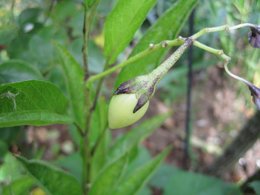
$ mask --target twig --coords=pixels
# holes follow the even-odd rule
[[[89,19],[90,20],[88,11],[87,7],[85,3],[83,3],[84,11],[83,29],[83,43],[82,50],[83,66],[84,68],[85,78],[86,80],[89,76],[88,65],[88,47],[87,49],[89,34],[90,23]]]
[[[193,39],[197,39],[203,35],[209,33],[224,31],[229,31],[227,32],[241,28],[248,27],[252,27],[256,28],[256,25],[249,23],[242,23],[244,24],[239,24],[234,26],[226,25],[219,26],[217,27],[205,28],[194,34],[191,38]]]
[[[216,49],[208,46],[198,41],[194,41],[193,44],[195,46],[206,51],[215,55],[219,57],[224,60],[224,61],[228,63],[231,59],[231,58],[224,53],[223,50]]]
[[[257,141],[259,136],[260,136],[260,123],[259,119],[260,115],[260,111],[257,111],[253,117],[249,119],[245,125],[241,130],[238,135],[232,142],[225,150],[223,154],[215,160],[215,161],[205,172],[209,173],[216,176],[219,176],[234,165],[242,155],[244,155],[247,150],[252,147],[253,144]]]
[[[88,65],[88,43],[90,31],[91,25],[93,21],[93,17],[94,19],[96,9],[99,2],[99,0],[95,0],[97,1],[90,7],[89,7],[84,3],[82,3],[84,8],[84,12],[83,29],[83,39],[82,54],[83,64],[85,76],[85,80],[87,80],[88,79],[90,75]]]

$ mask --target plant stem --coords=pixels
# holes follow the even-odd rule
[[[83,133],[81,137],[81,144],[82,168],[82,187],[84,195],[87,195],[89,190],[90,183],[91,155],[89,140],[89,135],[91,112],[92,112],[90,108],[91,108],[90,98],[88,89],[86,87],[85,92],[86,101],[85,106],[88,111],[85,128]],[[96,8],[99,2],[99,0],[98,0],[90,7],[89,7],[84,3],[83,2],[84,12],[83,34],[82,59],[83,59],[83,67],[85,76],[84,77],[85,82],[89,78],[90,72],[89,74],[88,63],[88,42],[90,30],[91,25],[95,14]]]
[[[87,163],[88,165],[86,156],[88,149],[86,148],[85,141],[85,136],[86,138],[85,134],[83,137],[82,135],[82,139],[80,145],[81,143],[81,149],[80,153],[81,151],[82,163],[82,190],[84,195],[88,194],[87,193],[87,176],[88,172],[87,165]]]
[[[167,47],[178,46],[182,44],[183,44],[184,40],[179,38],[176,38],[178,39],[164,41],[160,43],[156,44],[151,44],[150,47],[143,51],[139,53],[125,61],[113,67],[108,69],[103,72],[96,75],[90,77],[87,81],[87,85],[92,82],[96,80],[100,79],[116,71],[117,70],[122,68],[138,60],[143,58],[149,54],[156,51],[161,48],[163,47]]]
[[[83,41],[82,52],[83,64],[85,76],[85,78],[88,78],[89,73],[88,72],[88,64],[87,60],[88,62],[87,56],[88,58],[87,49],[89,34],[89,19],[87,7],[84,2],[83,4],[84,10],[84,14],[83,31]]]
[[[217,158],[210,167],[208,167],[205,171],[205,173],[210,174],[215,176],[219,176],[224,173],[231,168],[237,162],[239,158],[244,155],[246,151],[252,147],[253,145],[258,139],[260,135],[260,121],[259,119],[260,115],[260,111],[257,111],[246,123],[242,128],[239,133],[236,137],[225,150],[222,155]]]
[[[225,61],[224,68],[227,73],[228,74],[235,79],[239,80],[247,84],[248,85],[253,85],[250,82],[236,75],[229,71],[228,66],[227,66],[231,59],[230,57],[225,54],[224,54],[223,50],[220,50],[212,48],[201,43],[197,41],[194,41],[194,46],[195,46],[215,55],[216,55],[221,58]]]
[[[156,51],[160,48],[163,47],[167,47],[178,46],[184,43],[184,39],[182,38],[178,38],[173,40],[162,41],[161,43],[155,44],[151,44],[150,47],[125,61],[113,67],[108,69],[103,72],[96,75],[92,76],[87,80],[86,85],[94,81],[102,78],[136,61],[147,56],[149,54]],[[236,30],[237,29],[247,27],[256,27],[256,25],[249,23],[245,23],[237,25],[234,26],[224,25],[217,27],[205,28],[196,33],[189,38],[195,40],[197,39],[203,35],[209,33],[215,32]],[[207,46],[203,44],[199,43],[198,42],[198,47],[203,46],[202,50],[203,49],[208,47]],[[209,48],[208,46],[209,50],[211,50],[210,46]],[[217,50],[220,51],[222,50]],[[224,57],[226,56],[221,56]]]
[[[232,59],[224,53],[223,50],[216,49],[208,46],[200,42],[195,40],[193,43],[193,45],[204,50],[217,56],[221,58],[226,62],[228,62]]]
[[[160,80],[171,68],[180,58],[186,50],[188,48],[192,45],[193,41],[192,39],[188,38],[187,38],[183,44],[168,58],[159,66],[150,73],[151,76],[152,74],[152,78],[157,78],[157,80]]]
[[[256,27],[256,25],[249,23],[242,23],[244,24],[239,24],[234,26],[224,25],[216,27],[206,28],[203,29],[196,33],[192,36],[189,38],[195,39],[193,40],[197,39],[203,35],[208,33],[224,31],[230,31],[235,30],[240,28],[249,27]]]
[[[229,71],[228,66],[227,67],[228,63],[225,63],[224,67],[226,72],[232,77],[235,79],[236,79],[243,82],[249,86],[252,86],[253,84],[243,78],[240,77],[236,75]]]
[[[193,72],[192,68],[193,60],[193,47],[190,47],[188,51],[188,63],[187,82],[186,108],[185,125],[185,131],[184,150],[184,154],[183,163],[186,169],[189,169],[190,165],[190,148],[191,130],[192,132],[191,123],[192,103],[191,104],[192,94],[192,80],[193,76],[192,72]],[[195,10],[193,10],[189,18],[189,35],[192,35],[194,30],[194,24]]]
[[[85,80],[87,80],[89,78],[90,72],[89,74],[88,61],[88,43],[90,30],[91,26],[95,13],[97,5],[97,3],[96,3],[91,7],[89,9],[85,3],[83,3],[84,10],[84,14],[83,31],[83,39],[82,54],[83,64],[85,76]]]

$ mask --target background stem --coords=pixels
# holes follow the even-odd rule
[[[88,47],[87,49],[88,44],[90,23],[90,16],[89,11],[85,3],[83,3],[84,10],[84,14],[83,31],[83,39],[82,54],[83,64],[85,76],[85,80],[86,79],[89,77],[88,62]]]
[[[187,93],[186,98],[187,96],[186,103],[186,108],[185,127],[185,131],[184,150],[184,160],[183,158],[184,163],[184,167],[188,169],[190,165],[190,147],[191,127],[191,118],[192,106],[191,102],[192,96],[192,81],[193,75],[192,75],[193,51],[193,47],[191,46],[188,51],[188,64],[187,83]],[[193,10],[189,18],[189,34],[190,36],[193,34],[194,30],[194,26],[195,10]]]

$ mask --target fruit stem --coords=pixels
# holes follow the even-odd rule
[[[192,39],[188,38],[187,38],[181,46],[168,58],[159,66],[150,73],[151,78],[155,79],[158,82],[171,68],[180,58],[186,50],[188,48],[192,45],[193,41]]]

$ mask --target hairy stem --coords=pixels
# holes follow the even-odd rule
[[[187,49],[188,48],[192,45],[193,42],[192,39],[187,38],[183,44],[168,58],[159,66],[150,73],[150,76],[151,74],[153,78],[156,78],[156,80],[160,80],[171,68],[180,58]]]

